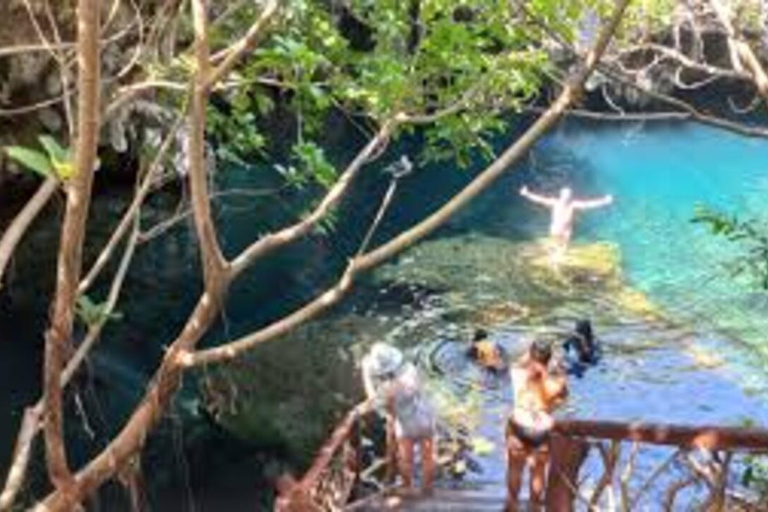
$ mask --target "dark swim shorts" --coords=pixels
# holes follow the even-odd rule
[[[510,418],[507,425],[507,435],[516,437],[526,448],[536,449],[541,447],[546,444],[549,439],[550,430],[547,428],[543,428],[530,425],[524,425],[517,422]]]

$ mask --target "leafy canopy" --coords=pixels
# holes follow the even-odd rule
[[[348,2],[297,0],[284,8],[280,26],[230,79],[239,86],[228,89],[212,105],[209,129],[219,148],[219,157],[231,160],[247,160],[265,152],[270,134],[264,120],[277,109],[296,118],[294,155],[308,167],[294,167],[295,171],[310,173],[308,179],[327,185],[327,166],[316,157],[308,158],[308,148],[320,147],[326,120],[331,110],[343,112],[362,126],[379,124],[399,113],[420,116],[448,110],[447,114],[425,128],[426,147],[422,156],[428,160],[458,158],[460,163],[468,163],[471,152],[477,150],[487,157],[493,156],[490,137],[504,127],[505,114],[519,109],[539,92],[544,76],[552,65],[535,27],[508,0],[352,0]],[[573,1],[566,10],[550,1],[533,2],[537,13],[548,19],[559,19],[566,28],[584,7]],[[212,41],[224,46],[230,33],[241,33],[250,16],[234,13],[212,30]]]

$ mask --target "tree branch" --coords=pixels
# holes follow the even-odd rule
[[[646,43],[620,51],[618,58],[640,52],[644,52],[648,51],[662,55],[664,58],[676,61],[681,64],[685,68],[706,73],[712,75],[742,80],[751,80],[751,77],[745,73],[734,69],[723,68],[696,61],[676,50],[656,43]]]
[[[205,156],[205,132],[207,103],[208,101],[210,68],[209,55],[206,0],[192,0],[192,10],[195,39],[194,51],[196,62],[189,120],[189,180],[194,222],[199,243],[206,289],[214,289],[224,273],[227,264],[219,244],[209,201],[207,162]]]
[[[760,94],[768,106],[768,76],[755,55],[748,43],[744,41],[736,31],[731,20],[732,12],[718,0],[709,0],[709,3],[726,32],[733,66],[736,71],[747,72],[751,75],[754,84]]]
[[[610,447],[606,449],[602,443],[598,445],[601,456],[604,466],[604,471],[600,479],[596,485],[589,500],[589,507],[596,508],[604,491],[611,483],[615,475],[616,468],[621,452],[621,443],[615,440],[611,440]]]
[[[0,511],[5,512],[10,511],[15,498],[24,482],[30,456],[32,444],[36,435],[39,430],[41,418],[43,411],[42,400],[33,407],[26,408],[24,413],[14,449],[12,460],[8,473],[6,484],[0,497]]]
[[[620,478],[621,508],[622,512],[629,512],[631,509],[631,502],[629,492],[629,481],[634,471],[635,467],[636,459],[639,448],[639,443],[635,442],[623,472]]]
[[[2,289],[4,273],[12,257],[19,242],[31,224],[42,210],[54,194],[59,188],[59,181],[53,177],[49,177],[41,184],[35,193],[24,206],[21,211],[17,214],[0,239],[0,289]]]
[[[156,425],[172,398],[181,381],[183,366],[179,364],[179,356],[194,347],[216,318],[221,298],[222,289],[204,291],[182,331],[170,346],[143,399],[137,406],[125,426],[103,451],[95,457],[76,475],[75,482],[70,491],[73,500],[81,500],[93,492],[105,481],[110,478],[138,451],[142,448],[151,429]],[[66,496],[57,489],[34,507],[35,512],[67,512],[71,510]]]
[[[137,244],[140,231],[137,216],[134,222],[134,230],[126,245],[120,264],[113,278],[100,321],[89,326],[86,336],[68,362],[62,373],[60,387],[64,390],[98,339],[104,326],[113,312],[116,305]],[[41,398],[35,405],[26,409],[23,421],[19,431],[11,465],[3,492],[0,496],[0,511],[5,511],[10,509],[25,477],[32,443],[41,426],[41,422],[44,411],[44,402]]]
[[[245,36],[228,48],[218,54],[225,55],[222,62],[218,66],[212,70],[207,79],[207,86],[211,87],[217,83],[228,74],[237,63],[245,54],[253,51],[261,39],[265,30],[273,20],[278,10],[279,4],[279,0],[267,0],[267,2],[258,18],[248,30]]]
[[[396,118],[383,124],[377,133],[357,155],[344,171],[336,182],[330,189],[315,209],[302,221],[261,238],[242,251],[231,263],[231,273],[233,278],[249,267],[254,261],[281,246],[296,240],[310,231],[341,199],[360,170],[378,151],[380,147],[386,143],[400,121]]]
[[[63,438],[62,396],[60,383],[65,354],[69,347],[74,318],[74,311],[81,266],[82,249],[90,201],[99,131],[100,66],[98,37],[99,33],[99,2],[95,0],[78,0],[78,127],[76,151],[76,173],[67,185],[67,205],[62,227],[58,261],[57,282],[50,325],[45,337],[44,386],[46,459],[50,478],[58,492],[63,494],[65,504],[73,506],[78,502],[70,500],[69,493],[74,481],[68,466]]]
[[[757,126],[751,126],[735,122],[722,118],[708,115],[701,112],[693,106],[684,101],[669,95],[654,91],[639,84],[632,80],[625,78],[619,74],[601,65],[600,72],[612,79],[635,89],[650,97],[667,104],[672,105],[680,109],[693,120],[708,125],[750,137],[755,137],[768,138],[768,130]]]
[[[86,293],[110,259],[114,251],[127,232],[132,222],[138,215],[141,206],[151,190],[157,174],[162,167],[162,162],[185,118],[186,108],[183,108],[177,120],[166,135],[158,150],[130,204],[109,239],[85,277],[80,282],[78,288],[78,294]]]
[[[335,286],[292,314],[256,332],[222,346],[188,354],[183,357],[183,363],[188,366],[209,364],[228,360],[257,345],[281,335],[339,301],[349,288],[355,275],[372,268],[415,243],[433,231],[487,187],[532,146],[543,133],[558,120],[570,103],[580,95],[584,82],[595,67],[618,24],[629,0],[618,0],[616,9],[611,19],[600,35],[594,49],[589,53],[584,67],[577,72],[551,107],[508,149],[470,184],[436,212],[417,225],[376,249],[353,258],[344,274]],[[374,139],[365,149],[372,152]],[[360,160],[367,150],[363,150],[354,161]],[[236,260],[232,268],[236,267]]]
[[[185,366],[196,366],[222,362],[236,357],[264,342],[286,333],[329,308],[340,300],[352,286],[354,278],[358,272],[358,264],[390,204],[397,186],[397,178],[394,178],[382,201],[377,213],[356,254],[350,261],[346,269],[337,284],[300,309],[278,321],[256,332],[224,345],[183,355],[181,360]]]

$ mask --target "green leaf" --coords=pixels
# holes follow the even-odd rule
[[[37,173],[45,177],[49,177],[53,175],[54,171],[48,156],[41,152],[20,146],[10,146],[5,148],[7,154],[11,158],[19,163],[27,169]]]
[[[492,453],[494,448],[494,444],[486,438],[480,437],[472,437],[471,440],[472,450],[475,454],[480,455],[487,455]]]
[[[71,151],[60,146],[54,138],[48,135],[42,135],[38,137],[41,144],[42,144],[51,160],[54,162],[62,163],[71,161]]]

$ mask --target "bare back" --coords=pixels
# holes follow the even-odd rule
[[[527,362],[512,368],[510,372],[512,381],[514,397],[514,406],[516,410],[520,409],[530,412],[541,412],[552,413],[567,395],[566,377],[559,375],[553,375],[546,371],[536,371],[531,368],[531,363]]]

